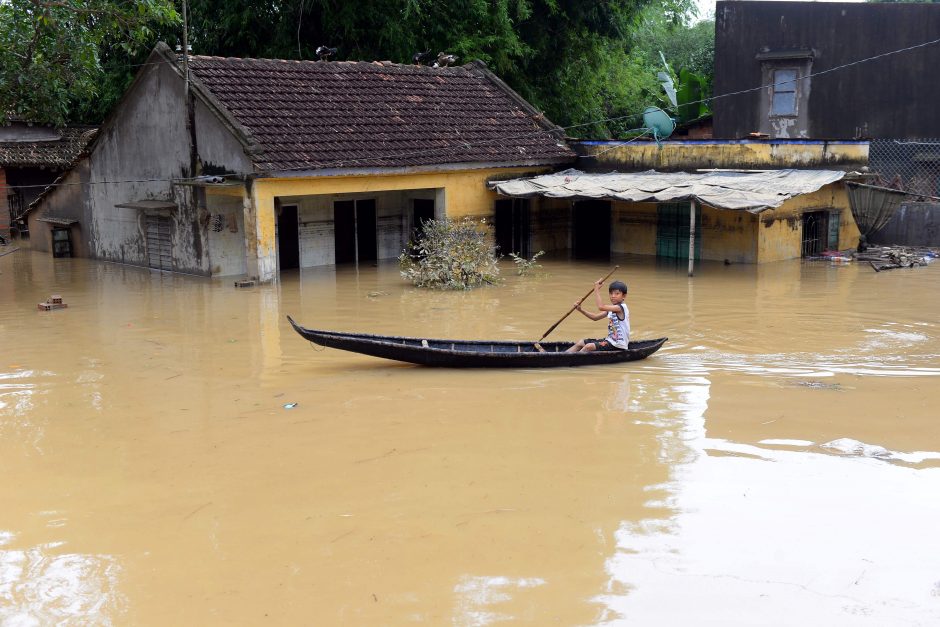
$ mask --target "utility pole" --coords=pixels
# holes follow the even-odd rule
[[[189,100],[189,60],[188,31],[187,0],[182,0],[183,35],[183,43],[182,48],[184,76],[184,94],[187,104]]]
[[[695,221],[697,201],[693,198],[690,204],[690,222],[689,245],[688,260],[689,258],[688,269],[688,276],[693,278],[694,274],[695,235],[696,224]]]

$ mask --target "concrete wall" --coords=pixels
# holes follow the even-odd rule
[[[89,163],[87,158],[83,158],[67,173],[62,178],[60,185],[52,189],[39,206],[28,214],[28,225],[30,234],[29,245],[34,250],[52,253],[52,225],[39,219],[45,217],[69,218],[78,222],[70,227],[73,256],[80,257],[92,256],[90,225],[91,219],[90,197],[86,185],[89,179]]]
[[[838,248],[842,250],[856,247],[858,241],[859,231],[852,215],[845,186],[837,183],[826,186],[814,193],[798,196],[789,200],[776,210],[766,211],[759,215],[760,225],[758,232],[758,263],[797,258],[801,257],[802,231],[802,214],[811,211],[837,211],[840,217],[839,244]]]
[[[204,191],[194,186],[174,184],[172,180],[191,176],[191,135],[186,126],[187,116],[182,78],[156,54],[151,56],[132,86],[99,133],[85,162],[85,171],[79,175],[88,185],[83,187],[58,187],[40,201],[34,213],[76,218],[80,220],[78,237],[72,239],[77,254],[134,265],[147,266],[149,262],[146,239],[146,219],[148,214],[170,216],[173,270],[204,275],[212,274],[214,269],[223,274],[244,274],[244,216],[237,215],[238,237],[227,228],[210,236],[210,215]],[[221,171],[243,173],[250,171],[251,163],[238,140],[211,112],[204,102],[195,97],[194,118],[197,174],[203,166],[213,173]],[[175,210],[143,210],[115,206],[145,200],[155,200],[176,203]],[[235,204],[223,202],[217,209],[222,212],[235,212]],[[210,247],[216,251],[215,261],[211,260]],[[88,246],[75,246],[80,240]],[[239,253],[243,261],[234,261]]]
[[[398,257],[405,245],[413,227],[412,218],[413,199],[424,199],[435,200],[439,190],[429,189],[382,192],[304,196],[278,196],[280,206],[296,205],[298,210],[300,245],[300,264],[301,268],[335,264],[334,203],[340,201],[375,200],[376,204],[377,251],[379,259],[393,259]]]
[[[174,201],[179,208],[173,213],[172,250],[175,270],[198,274],[208,274],[205,231],[199,226],[198,213],[191,187],[174,186],[168,179],[188,176],[190,157],[182,79],[170,68],[163,63],[145,67],[132,88],[100,132],[90,156],[91,169],[89,193],[93,210],[91,225],[94,254],[98,258],[136,265],[148,266],[144,212],[138,209],[118,208],[117,204],[146,200]],[[104,185],[103,181],[130,181],[142,181]]]
[[[792,198],[776,210],[770,210],[757,215],[744,211],[721,210],[706,206],[702,207],[701,219],[695,228],[701,232],[701,258],[706,260],[727,261],[735,263],[761,263],[801,257],[802,229],[802,214],[809,211],[837,211],[840,216],[839,249],[853,248],[857,243],[859,233],[851,213],[845,188],[842,184],[831,184],[814,193]],[[645,255],[656,255],[657,203],[638,203],[612,202],[612,252]]]
[[[701,233],[701,259],[727,261],[738,263],[757,263],[757,217],[747,212],[720,210],[704,205],[701,212],[701,218],[695,229]],[[657,203],[636,203],[614,202],[612,206],[612,251],[618,253],[656,255]]]
[[[576,143],[575,149],[581,157],[576,167],[589,171],[624,171],[653,169],[667,171],[692,171],[709,168],[765,169],[770,168],[810,168],[833,169],[860,168],[868,164],[869,146],[867,141],[841,141],[837,142],[809,140],[768,141],[734,140],[676,140],[663,142],[658,146],[653,142],[583,141]]]
[[[232,195],[210,194],[205,198],[209,217],[208,238],[208,256],[211,276],[224,276],[243,275],[247,273],[247,265],[245,252],[244,207],[241,193]],[[222,226],[221,230],[216,230],[218,225]]]
[[[612,234],[611,252],[644,255],[656,255],[657,206],[655,203],[636,203],[612,202],[611,206]]]
[[[225,127],[214,112],[200,99],[196,97],[194,115],[197,150],[201,173],[210,174],[218,174],[227,173],[246,174],[254,171],[254,166],[246,153],[240,141],[232,131]]]
[[[753,90],[712,101],[715,137],[740,138],[760,128],[769,111],[761,106],[762,90],[752,89],[762,85],[762,62],[758,55],[801,50],[812,54],[812,72],[818,73],[873,56],[935,40],[940,29],[940,5],[928,3],[775,2],[746,1],[718,1],[715,10],[714,94]],[[790,130],[816,138],[850,138],[859,136],[910,139],[940,136],[940,119],[936,114],[936,103],[940,98],[940,82],[923,78],[933,76],[940,63],[940,47],[933,45],[875,59],[809,79],[809,127]]]
[[[247,252],[249,260],[248,272],[264,281],[274,279],[277,271],[277,255],[275,198],[284,205],[302,197],[378,198],[384,195],[391,199],[384,209],[377,208],[377,218],[385,234],[380,236],[380,256],[395,257],[391,253],[397,232],[393,225],[404,198],[418,190],[434,190],[436,215],[452,217],[493,218],[496,194],[487,189],[486,182],[496,178],[511,178],[545,172],[548,168],[521,167],[517,168],[484,168],[471,170],[383,175],[379,173],[357,176],[318,176],[299,178],[259,178],[250,185],[250,208],[246,221]],[[321,223],[314,227],[318,232],[308,234],[309,245],[302,248],[301,264],[333,259],[327,251],[333,233],[323,223],[329,216],[323,204],[319,209],[304,209],[301,215],[307,216],[307,222]],[[388,195],[387,192],[405,192],[405,196]],[[309,247],[318,251],[308,253],[304,253]]]
[[[899,208],[894,217],[880,230],[870,236],[869,240],[872,244],[940,247],[940,204],[934,203],[903,203]]]

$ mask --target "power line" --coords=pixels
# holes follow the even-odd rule
[[[521,134],[494,138],[472,142],[461,142],[455,145],[403,153],[394,153],[375,156],[341,159],[324,162],[315,162],[309,165],[274,170],[230,173],[221,176],[245,177],[269,175],[284,172],[306,171],[334,167],[348,167],[353,164],[411,157],[432,155],[442,152],[446,153],[489,144],[527,138],[532,138],[544,135],[554,136],[559,132],[625,120],[640,117],[643,113],[633,113],[624,115],[609,117],[571,125]],[[718,99],[757,91],[778,85],[789,84],[801,80],[806,80],[867,62],[940,43],[940,37],[926,42],[882,53],[816,72],[795,79],[768,83],[759,86],[712,96],[685,103],[681,106],[707,103]],[[46,188],[63,186],[117,184],[157,182],[196,182],[202,177],[185,177],[183,178],[162,178],[109,181],[96,181],[69,183],[53,183],[46,185],[36,185],[14,186],[20,189],[35,188]],[[640,139],[636,137],[626,143]]]

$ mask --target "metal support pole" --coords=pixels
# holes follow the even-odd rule
[[[688,269],[688,276],[693,278],[694,274],[695,235],[696,222],[695,221],[697,203],[695,199],[692,199],[690,205],[690,221],[689,244],[689,252],[688,256],[689,260]]]
[[[184,93],[186,101],[188,104],[189,96],[189,67],[188,32],[187,0],[183,0],[182,5],[183,31],[183,43],[182,48],[184,75]]]

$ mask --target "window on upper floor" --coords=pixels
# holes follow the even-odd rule
[[[796,69],[792,68],[785,69],[777,69],[773,71],[773,84],[771,112],[772,116],[797,116],[797,79],[798,73]]]

